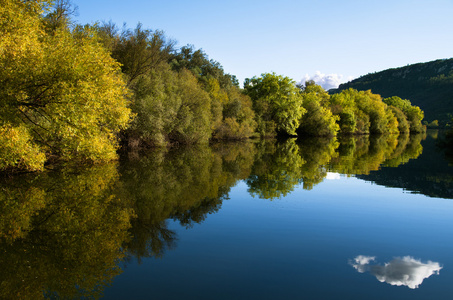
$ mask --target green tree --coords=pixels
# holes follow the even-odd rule
[[[167,63],[162,63],[151,70],[145,75],[141,76],[136,81],[133,88],[134,92],[133,102],[131,107],[136,116],[130,127],[126,132],[127,136],[123,139],[127,140],[129,148],[134,149],[139,147],[160,146],[165,146],[170,142],[169,136],[175,127],[179,109],[182,104],[181,94],[178,92],[179,86],[178,75],[170,69]]]
[[[424,112],[417,106],[413,106],[410,101],[396,96],[386,98],[382,101],[388,105],[396,107],[402,111],[406,115],[407,121],[409,124],[411,133],[419,133],[424,132],[425,128],[422,124],[422,121],[424,117]]]
[[[147,75],[152,70],[159,67],[163,63],[168,61],[174,51],[175,42],[171,40],[167,40],[163,31],[146,29],[142,29],[142,24],[139,23],[134,30],[128,29],[123,29],[120,34],[114,23],[104,23],[103,25],[96,28],[103,43],[111,52],[111,56],[116,60],[121,63],[122,72],[126,75],[129,88],[133,86],[135,81],[144,75]]]
[[[211,115],[211,102],[209,96],[200,86],[197,80],[192,73],[186,70],[183,70],[178,73],[178,93],[181,98],[181,104],[178,109],[173,130],[169,134],[170,140],[185,144],[202,143],[207,143],[212,135],[210,123]]]
[[[399,124],[398,119],[394,113],[394,110],[389,106],[385,105],[385,112],[387,127],[385,131],[386,132],[392,134],[398,134],[400,133],[399,128]]]
[[[369,126],[368,120],[364,120],[364,119],[360,117],[364,115],[357,110],[355,102],[353,89],[349,89],[341,92],[341,93],[332,95],[330,99],[330,106],[331,112],[340,118],[337,121],[340,127],[340,132],[344,134],[352,134],[367,131]]]
[[[208,58],[207,54],[201,49],[195,50],[193,45],[182,46],[179,51],[175,51],[169,60],[172,69],[178,71],[186,69],[192,72],[202,84],[207,84],[210,79],[212,78],[218,81],[220,88],[224,89],[233,86],[239,87],[237,79],[234,75],[226,74],[223,69],[220,63],[214,60]]]
[[[122,69],[128,79],[129,86],[133,92],[132,110],[136,115],[135,121],[123,138],[130,148],[156,146],[165,146],[173,144],[183,144],[206,143],[210,138],[221,139],[243,139],[252,136],[255,127],[254,117],[249,98],[240,93],[233,76],[226,74],[219,63],[209,59],[201,49],[195,51],[193,46],[185,46],[178,51],[173,49],[173,42],[167,42],[164,34],[160,31],[144,30],[139,23],[135,30],[124,30],[120,35],[114,24],[108,23],[97,28],[104,43],[111,51],[112,56],[122,63]]]
[[[398,124],[398,131],[401,133],[409,133],[410,131],[410,126],[408,122],[407,118],[403,111],[399,108],[392,105],[389,105],[389,107],[392,111],[393,115],[396,117]]]
[[[376,133],[380,134],[383,133],[388,132],[386,112],[385,111],[386,105],[382,101],[381,95],[373,94],[370,90],[366,91],[358,91],[354,90],[355,95],[354,100],[357,108],[363,112],[367,115],[370,123],[369,130],[370,133]]]
[[[303,134],[314,136],[335,136],[340,128],[336,122],[340,117],[333,115],[329,107],[328,107],[330,98],[329,94],[320,86],[315,84],[313,81],[307,81],[304,87],[301,87],[303,101],[302,105],[306,111],[301,120],[300,125],[296,132],[300,135]]]
[[[49,13],[45,15],[44,21],[46,30],[50,32],[50,33],[55,31],[60,28],[67,28],[74,24],[70,18],[77,15],[78,7],[74,5],[68,0],[56,0],[52,2],[52,9]]]
[[[228,95],[226,90],[220,88],[219,81],[212,77],[207,80],[205,85],[205,89],[208,93],[211,99],[211,128],[214,133],[218,130],[222,123],[224,106],[227,106],[229,102]]]
[[[258,127],[257,129],[261,136],[272,136],[278,134],[295,135],[305,110],[302,106],[303,99],[295,83],[292,79],[271,73],[265,73],[258,77],[254,77],[251,79],[246,79],[244,85],[244,91],[252,100]]]
[[[236,140],[248,138],[253,135],[256,124],[254,119],[255,117],[250,98],[242,93],[236,86],[232,86],[222,89],[216,79],[212,78],[208,82],[208,88],[211,99],[211,110],[212,116],[211,127],[213,130],[213,138],[219,140]]]
[[[331,109],[333,114],[339,116],[339,120],[338,123],[342,133],[366,134],[373,133],[381,134],[384,133],[396,133],[397,124],[393,113],[382,100],[381,95],[373,94],[370,90],[366,91],[359,91],[351,88],[331,96]]]

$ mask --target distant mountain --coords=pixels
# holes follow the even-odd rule
[[[429,122],[437,119],[442,125],[451,120],[453,113],[453,58],[449,59],[442,59],[424,63],[419,63],[398,68],[394,68],[363,76],[341,85],[336,89],[329,90],[330,93],[336,93],[349,88],[353,88],[357,90],[371,90],[372,93],[379,94],[384,98],[395,96],[410,100],[412,104],[420,107],[425,113],[425,120]]]

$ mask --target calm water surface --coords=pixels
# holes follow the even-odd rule
[[[142,155],[131,153],[119,164],[74,171],[63,171],[35,176],[5,179],[3,185],[1,230],[2,240],[0,251],[2,298],[15,296],[19,298],[50,297],[121,299],[449,299],[453,293],[453,169],[435,146],[435,135],[422,137],[390,137],[332,140],[274,141],[218,145]]]

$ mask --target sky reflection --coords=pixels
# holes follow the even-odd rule
[[[416,289],[422,284],[423,280],[434,274],[439,275],[439,271],[443,268],[438,262],[428,261],[426,264],[410,256],[398,257],[383,265],[375,264],[370,264],[375,261],[376,257],[360,255],[349,261],[349,263],[360,273],[368,272],[375,276],[380,282],[385,282],[392,285],[401,286],[406,286],[412,289]]]

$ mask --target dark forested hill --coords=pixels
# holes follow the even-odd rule
[[[336,89],[328,92],[335,93],[345,89],[352,88],[359,90],[367,90],[371,89],[372,93],[380,94],[384,98],[394,96],[410,100],[412,104],[420,107],[425,113],[425,120],[429,121],[438,120],[442,125],[451,120],[453,112],[453,58],[449,59],[442,59],[429,62],[410,65],[403,67],[390,69],[375,73],[366,75],[341,85]]]

